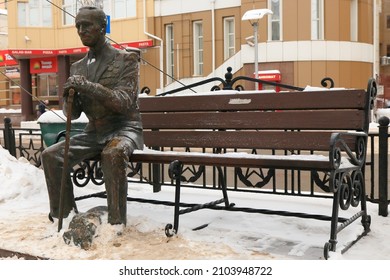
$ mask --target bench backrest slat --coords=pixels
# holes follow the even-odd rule
[[[330,133],[337,131],[359,131],[367,132],[369,121],[369,104],[370,100],[367,93],[363,90],[325,90],[312,92],[258,93],[241,93],[237,94],[217,92],[213,95],[209,94],[151,97],[140,98],[140,106],[144,128],[145,144],[150,147],[184,147],[217,148],[268,149],[295,150],[314,150],[325,151],[329,149]],[[354,149],[354,137],[347,143]]]
[[[195,111],[226,110],[283,110],[306,109],[365,109],[366,103],[366,93],[362,90],[323,90],[325,91],[303,92],[263,93],[254,93],[248,94],[244,93],[232,94],[226,94],[217,91],[214,95],[207,94],[154,97],[150,97],[140,98],[140,107],[142,112],[182,111],[191,112]]]
[[[263,112],[259,111],[217,112],[204,112],[200,113],[184,112],[172,113],[168,114],[164,113],[142,114],[143,123],[144,129],[284,129],[314,129],[335,130],[339,129],[344,130],[363,130],[364,126],[364,111],[352,110],[329,110],[325,111],[317,111],[313,112],[307,111],[285,111]]]
[[[247,131],[243,133],[239,131],[188,131],[180,134],[175,131],[144,131],[145,140],[145,144],[150,147],[187,147],[210,148],[229,148],[252,149],[276,149],[299,150],[310,150],[325,151],[329,150],[329,140],[332,132],[299,132],[269,131],[265,132],[261,131]],[[347,143],[353,147],[356,137],[349,137]]]

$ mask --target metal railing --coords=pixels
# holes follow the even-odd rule
[[[389,134],[388,130],[389,126],[389,118],[384,116],[378,120],[378,133],[369,133],[370,145],[368,149],[370,152],[366,162],[366,184],[368,183],[369,188],[368,201],[375,203],[378,203],[378,215],[387,217],[388,213],[389,198],[388,195],[388,148]]]
[[[12,121],[10,118],[6,117],[4,120],[4,128],[0,129],[0,143],[4,148],[8,150],[11,155],[17,158],[22,157],[26,158],[29,162],[37,167],[41,166],[40,156],[45,147],[44,146],[41,130],[40,129],[26,128],[13,128]]]
[[[323,187],[319,182],[320,175],[324,177],[323,181],[326,181],[326,175],[311,171],[262,169],[228,168],[223,168],[221,176],[229,190],[234,191],[246,192],[269,193],[281,195],[308,196],[331,198],[332,196],[321,189]],[[389,135],[388,130],[389,120],[386,116],[379,119],[378,132],[369,134],[369,143],[365,171],[365,186],[368,201],[378,204],[379,215],[387,217],[389,204],[388,189],[388,141]],[[13,128],[11,119],[4,118],[4,128],[0,130],[0,144],[9,150],[10,154],[16,157],[24,157],[37,167],[41,166],[40,156],[45,147],[40,129],[33,129]],[[163,164],[137,164],[129,163],[129,170],[128,177],[130,182],[153,184],[153,190],[158,191],[162,185],[174,186],[174,182],[170,178],[168,174],[168,166]],[[216,167],[196,166],[185,166],[182,175],[183,184],[188,187],[219,189],[221,181]],[[242,76],[233,78],[232,70],[229,66],[224,80],[217,77],[208,79],[161,94],[167,95],[212,82],[220,82],[221,86],[212,86],[211,91],[231,89],[244,90],[243,86],[234,84],[241,80],[267,84],[299,91],[303,90],[303,88]],[[99,161],[86,161],[73,168],[72,176],[74,184],[79,187],[85,186],[90,182],[99,185],[103,184],[104,180]],[[370,94],[372,102],[371,107],[376,96],[376,83],[374,79],[370,79],[366,90]],[[330,78],[325,78],[320,82],[323,87],[333,87],[335,82]],[[254,153],[276,153],[272,151],[250,151]],[[164,147],[165,150],[177,150],[177,148]],[[144,87],[141,92],[148,93],[148,88]],[[232,152],[238,152],[235,148]],[[184,150],[189,151],[186,147]]]
[[[311,196],[328,198],[330,196],[320,190],[316,185],[310,172],[291,170],[261,170],[234,168],[224,168],[225,179],[229,190],[233,191],[269,193],[284,195],[305,196]],[[378,120],[378,132],[370,132],[365,172],[367,200],[378,205],[378,214],[382,216],[388,216],[388,206],[390,202],[388,194],[388,160],[389,120],[386,116]],[[0,128],[0,144],[17,158],[23,157],[37,167],[41,167],[40,155],[45,148],[40,129],[13,128],[11,119],[4,118],[4,128]],[[189,166],[184,169],[183,178],[187,187],[206,188],[219,188],[219,177],[215,167],[195,166]],[[100,162],[85,162],[74,168],[73,179],[76,186],[85,186],[91,181],[96,184],[104,184],[100,167]],[[156,184],[154,170],[150,164],[133,164],[129,163],[129,182]],[[174,184],[168,176],[168,167],[164,165],[159,165],[159,184],[169,186]]]

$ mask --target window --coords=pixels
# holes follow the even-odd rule
[[[224,58],[225,60],[233,56],[235,52],[235,24],[233,16],[228,18],[224,18]]]
[[[78,8],[82,6],[81,5],[79,2],[80,1],[68,0],[63,0],[63,6],[62,4],[63,14],[63,25],[74,25],[75,20],[74,18],[78,11]]]
[[[351,35],[351,41],[357,41],[358,39],[358,0],[353,0],[351,1],[350,20],[351,20],[350,25],[351,31],[350,29]]]
[[[43,0],[31,0],[27,2],[17,2],[18,16],[18,25],[21,27],[52,27],[52,8],[51,4],[47,1]]]
[[[323,40],[324,38],[323,25],[323,0],[311,0],[311,39],[314,40]]]
[[[136,15],[137,5],[136,0],[103,0],[103,9],[107,15],[110,15],[111,19],[125,18],[136,17]]]
[[[21,100],[20,98],[21,90],[19,84],[20,86],[20,75],[19,68],[15,66],[10,66],[12,67],[1,67],[0,69],[5,75],[5,76],[9,78],[7,79],[0,80],[0,105],[15,105],[20,104]]]
[[[125,18],[134,17],[136,16],[136,10],[137,6],[136,4],[136,0],[98,0],[100,1],[95,0],[95,6],[99,7],[103,7],[104,12],[109,15],[111,19]],[[79,8],[83,6],[85,1],[80,0],[76,1],[72,0],[63,0],[63,25],[73,25],[75,21],[74,17],[75,17],[78,12]]]
[[[282,32],[281,28],[282,24],[281,25],[282,13],[282,8],[281,10],[282,4],[282,0],[268,0],[268,5],[269,9],[274,13],[268,17],[269,19],[269,33],[268,31],[269,36],[269,40],[274,41],[282,40],[281,35]]]
[[[74,18],[77,13],[78,9],[81,5],[81,4],[77,3],[80,1],[68,0],[63,0],[63,7],[62,5],[63,13],[63,25],[74,25],[75,20]]]
[[[197,21],[193,23],[193,38],[194,44],[193,42],[194,48],[194,75],[199,75],[197,76],[203,75],[203,25],[201,21]]]
[[[49,97],[53,97],[58,96],[57,91],[58,90],[57,85],[57,74],[52,73],[50,74],[38,74],[37,76],[38,94],[38,98]]]
[[[174,39],[173,26],[174,25],[170,24],[165,26],[167,27],[165,28],[166,32],[166,71],[169,76],[167,76],[167,82],[168,84],[172,82],[173,81],[174,69]]]
[[[387,29],[390,29],[390,15],[387,15],[386,18],[386,25]]]

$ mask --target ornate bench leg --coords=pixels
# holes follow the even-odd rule
[[[224,174],[221,166],[217,166],[217,168],[219,175],[219,182],[221,186],[224,200],[225,206],[227,208],[232,207],[236,204],[232,203],[230,205],[227,192],[226,182],[225,180],[225,176]]]
[[[177,160],[174,160],[169,166],[169,175],[174,181],[175,179],[175,195],[174,216],[174,223],[173,227],[172,224],[167,224],[165,228],[165,233],[167,237],[171,237],[175,234],[177,234],[179,225],[180,197],[180,191],[181,179],[180,181],[182,170],[182,166],[183,166],[181,162]]]
[[[324,246],[324,259],[328,259],[329,255],[329,251],[336,251],[337,238],[338,224],[339,204],[339,197],[340,193],[338,189],[333,195],[332,218],[331,216],[331,227],[330,238],[329,242],[326,242]]]
[[[359,170],[351,172],[345,172],[337,174],[333,178],[334,185],[333,204],[331,222],[331,230],[329,242],[325,243],[324,250],[324,256],[326,260],[329,256],[329,251],[336,251],[337,238],[337,234],[355,221],[360,218],[364,229],[363,233],[361,234],[354,240],[345,246],[340,253],[344,253],[362,237],[370,231],[370,216],[367,214],[364,177],[363,173]],[[358,208],[360,203],[360,210],[348,218],[339,218],[339,210],[347,210],[351,207]]]

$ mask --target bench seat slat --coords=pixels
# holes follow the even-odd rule
[[[267,168],[290,169],[311,170],[315,169],[321,171],[331,171],[333,168],[327,157],[318,155],[288,155],[284,156],[266,155],[259,155],[244,153],[233,153],[219,154],[192,152],[183,152],[165,151],[163,152],[146,149],[142,151],[138,150],[134,152],[130,160],[134,162],[155,163],[164,163],[168,164],[175,160],[180,160],[183,164],[196,165],[207,165],[211,166],[215,165],[231,167],[246,167],[259,168],[263,167]],[[348,168],[358,168],[349,163],[344,157],[339,169]]]

